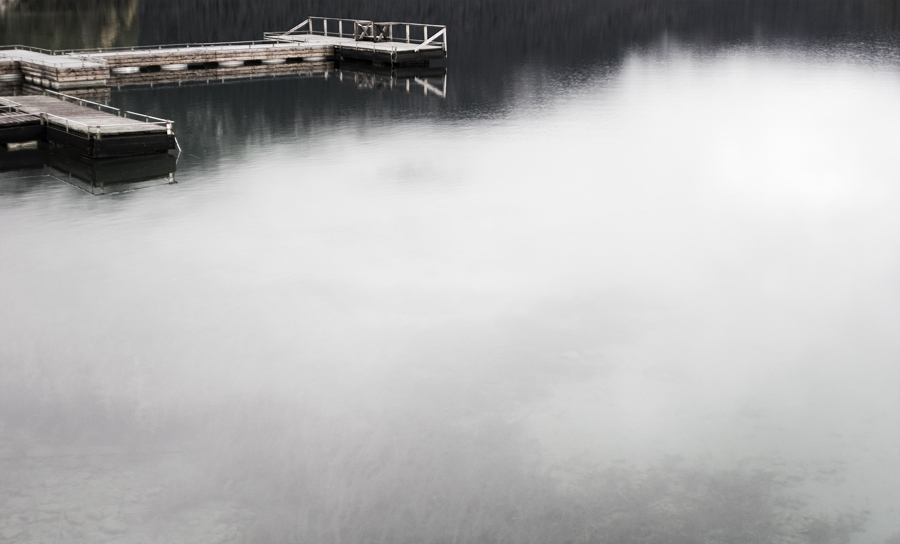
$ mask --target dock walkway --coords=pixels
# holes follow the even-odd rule
[[[37,139],[71,148],[90,158],[97,158],[143,154],[162,153],[177,147],[171,121],[127,111],[46,90],[46,95],[0,97],[0,143],[5,144],[29,141]]]
[[[29,83],[58,90],[112,86],[135,80],[126,76],[137,74],[167,73],[192,70],[233,70],[260,65],[351,60],[368,62],[380,65],[427,65],[432,60],[447,58],[446,26],[388,22],[382,23],[361,20],[310,17],[288,31],[264,33],[263,40],[240,42],[193,44],[179,44],[138,47],[53,51],[21,46],[0,47],[0,78],[6,82],[19,76]]]
[[[144,121],[112,114],[100,107],[95,109],[86,106],[93,103],[82,100],[74,103],[49,96],[32,96],[0,97],[0,106],[16,107],[19,112],[30,114],[39,118],[43,117],[45,124],[74,133],[99,138],[124,135],[166,133],[166,121],[161,119],[155,122]]]

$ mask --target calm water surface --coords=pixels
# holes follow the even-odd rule
[[[374,14],[352,3],[291,5],[273,1],[268,11],[233,2],[147,2],[99,2],[78,10],[48,1],[13,3],[0,12],[0,42],[63,47],[249,38],[312,14],[404,19],[450,25],[447,96],[355,86],[348,78],[298,78],[113,90],[107,100],[118,107],[174,119],[181,147],[174,183],[96,197],[66,182],[52,167],[0,171],[0,542],[239,543],[325,542],[834,543],[898,544],[900,528],[900,8],[892,1],[800,3],[787,13],[778,3],[638,2],[578,3],[494,2],[387,4]],[[66,21],[66,30],[47,32],[47,20]]]

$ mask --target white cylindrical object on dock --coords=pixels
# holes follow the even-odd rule
[[[178,71],[187,70],[188,66],[187,64],[171,64],[169,65],[165,65],[161,66],[161,70],[166,71]]]
[[[219,68],[230,68],[242,66],[244,65],[244,61],[223,61],[218,63]]]
[[[112,73],[117,75],[138,73],[140,71],[139,67],[115,67],[111,69]]]
[[[262,60],[262,63],[267,65],[271,65],[282,64],[286,62],[286,59],[282,58],[274,58],[272,59],[268,59]]]
[[[303,61],[306,62],[321,62],[327,60],[327,57],[323,56],[315,56],[311,57],[303,57]]]
[[[0,74],[0,81],[21,81],[23,78],[23,74],[19,73],[14,73],[12,74]]]

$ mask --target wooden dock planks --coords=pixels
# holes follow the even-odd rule
[[[32,114],[13,112],[0,111],[0,128],[32,124],[40,124],[41,122],[40,117]]]
[[[105,62],[110,68],[125,67],[142,67],[184,64],[192,65],[227,62],[263,61],[273,59],[297,59],[334,56],[333,48],[325,44],[299,44],[271,42],[230,46],[166,47],[91,53],[83,53],[85,58]]]
[[[38,139],[44,132],[40,117],[35,115],[14,111],[8,111],[5,107],[0,110],[0,144],[15,143],[31,141]]]
[[[0,143],[7,144],[38,139],[69,148],[89,158],[100,158],[161,153],[177,147],[171,121],[146,117],[145,121],[126,117],[126,112],[63,95],[59,98],[41,95],[29,96],[0,97],[0,111],[5,112],[0,121]]]
[[[159,133],[165,134],[167,130],[164,125],[152,124],[133,119],[121,117],[108,113],[48,96],[18,96],[16,97],[0,98],[0,105],[17,105],[21,112],[38,115],[45,114],[45,122],[49,125],[85,135],[115,136],[136,134]]]

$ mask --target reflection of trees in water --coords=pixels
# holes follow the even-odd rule
[[[0,0],[0,14],[1,14],[19,4],[19,0]]]
[[[11,44],[22,44],[53,49],[126,46],[137,44],[140,0],[80,0],[76,2],[61,0],[21,0],[0,12],[0,43]]]
[[[434,119],[440,114],[446,102],[434,96],[424,96],[422,92],[358,89],[349,76],[341,83],[336,74],[331,74],[328,81],[317,78],[289,78],[248,80],[217,84],[179,87],[175,86],[114,91],[111,101],[118,107],[173,119],[179,139],[186,154],[193,154],[214,162],[221,158],[264,148],[270,143],[292,137],[302,144],[310,141],[309,136],[319,131],[333,131],[336,125],[352,123],[362,137],[373,127],[383,127],[385,119],[400,117],[407,120],[418,115]],[[189,163],[182,162],[180,167],[189,167]]]

